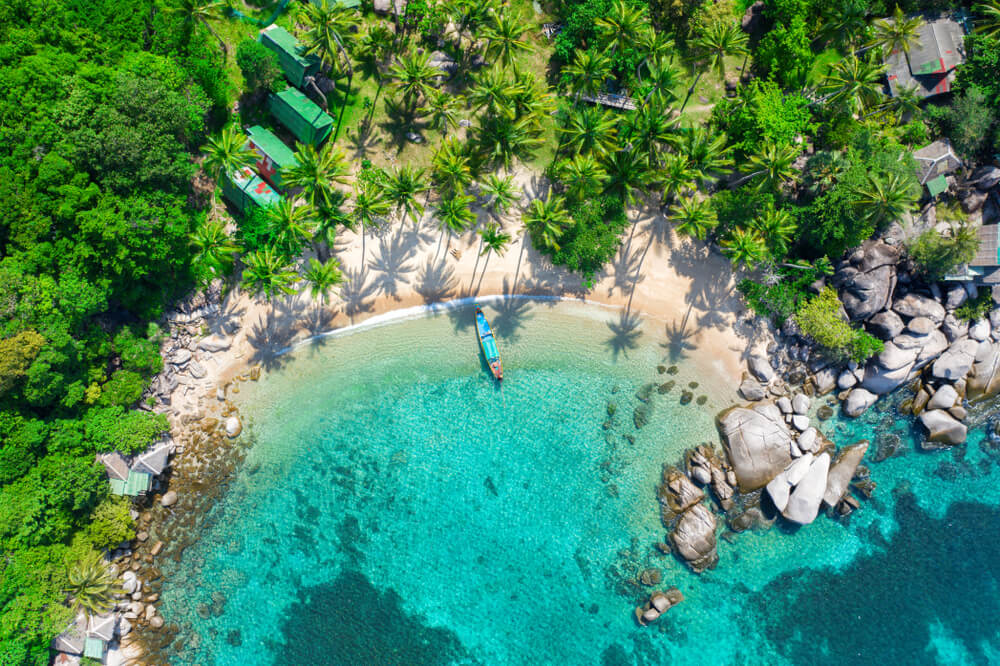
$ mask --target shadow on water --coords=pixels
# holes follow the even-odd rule
[[[325,664],[329,665],[388,664],[406,664],[412,666],[447,664],[470,659],[457,636],[446,628],[428,626],[424,618],[407,613],[398,594],[392,588],[381,592],[361,573],[347,569],[330,582],[303,589],[298,601],[289,607],[282,626],[284,646],[276,652],[278,665]]]
[[[619,315],[618,319],[606,322],[606,324],[612,333],[611,337],[605,343],[612,351],[613,357],[617,360],[619,354],[627,356],[629,350],[637,349],[642,333],[640,329],[641,321],[640,317],[636,314],[623,310]]]
[[[767,585],[753,600],[766,633],[775,648],[793,663],[815,663],[848,664],[888,664],[945,662],[988,664],[999,647],[996,620],[1000,607],[997,591],[1000,568],[1000,539],[995,531],[1000,522],[1000,508],[978,503],[954,503],[942,519],[936,519],[921,509],[909,488],[897,488],[896,518],[900,527],[891,540],[882,544],[885,550],[859,559],[842,571],[798,570],[785,573]],[[937,654],[931,643],[934,637],[946,637],[945,649],[959,654]]]

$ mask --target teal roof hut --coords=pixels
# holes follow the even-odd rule
[[[256,171],[273,186],[277,188],[282,187],[281,172],[284,169],[297,166],[298,162],[292,150],[272,132],[260,126],[255,126],[248,129],[249,145],[257,157],[256,164]]]
[[[288,88],[280,93],[269,95],[268,102],[269,109],[276,119],[289,129],[300,142],[318,146],[328,137],[332,130],[334,123],[333,118],[326,113],[303,93],[295,88]]]
[[[281,196],[265,181],[248,167],[233,173],[228,177],[222,179],[222,187],[224,196],[242,213],[247,211],[251,206],[268,207],[281,201]]]
[[[278,59],[286,78],[296,87],[303,87],[306,77],[315,75],[319,71],[320,62],[317,57],[304,54],[304,48],[294,36],[282,27],[273,24],[260,32],[258,38],[259,42],[277,54]]]

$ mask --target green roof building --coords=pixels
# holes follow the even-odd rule
[[[109,481],[112,493],[119,495],[136,496],[148,492],[151,487],[151,483],[152,479],[150,474],[144,472],[130,471],[126,480],[112,478]]]
[[[255,205],[262,207],[268,207],[281,201],[281,196],[274,191],[271,186],[249,168],[245,167],[239,171],[231,174],[229,178],[222,178],[223,195],[241,212],[245,212],[250,206]]]
[[[306,77],[316,74],[321,66],[318,57],[303,54],[304,48],[292,34],[274,23],[260,32],[258,41],[278,55],[279,62],[287,79],[296,87],[302,87]]]
[[[256,171],[274,187],[282,187],[280,170],[298,165],[298,162],[292,150],[272,132],[260,126],[255,126],[248,129],[249,146],[257,156]]]
[[[360,7],[360,0],[334,0],[327,3],[331,5],[338,4],[350,9],[356,8]],[[310,0],[311,4],[318,6],[321,4],[321,0]]]
[[[306,95],[296,88],[288,88],[282,92],[269,95],[268,102],[269,109],[276,119],[289,129],[300,142],[318,146],[327,138],[332,130],[334,122],[332,117],[327,114],[316,104],[309,99]]]

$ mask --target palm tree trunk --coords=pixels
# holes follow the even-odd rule
[[[701,78],[704,72],[703,68],[698,73],[695,80],[689,88],[686,95],[683,103],[680,109],[680,113],[683,113],[685,107],[693,93]]]
[[[228,48],[225,42],[215,31],[210,25],[208,21],[202,19],[202,23],[206,28],[218,41],[225,56],[228,56]]]
[[[333,138],[333,142],[337,141],[347,102],[350,94],[353,78],[353,67],[350,61],[350,58],[339,36],[334,35],[339,50],[347,70],[348,83],[342,104]]]
[[[326,96],[318,86],[313,76],[308,76],[305,80],[308,87],[309,87],[319,96],[324,111],[328,111],[328,100]]]

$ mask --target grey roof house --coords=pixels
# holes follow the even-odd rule
[[[920,98],[925,98],[948,92],[954,80],[956,67],[965,62],[964,37],[965,32],[963,25],[949,16],[926,16],[918,32],[917,43],[912,45],[908,54],[896,49],[885,58],[890,94],[894,96],[902,89],[912,88]]]

